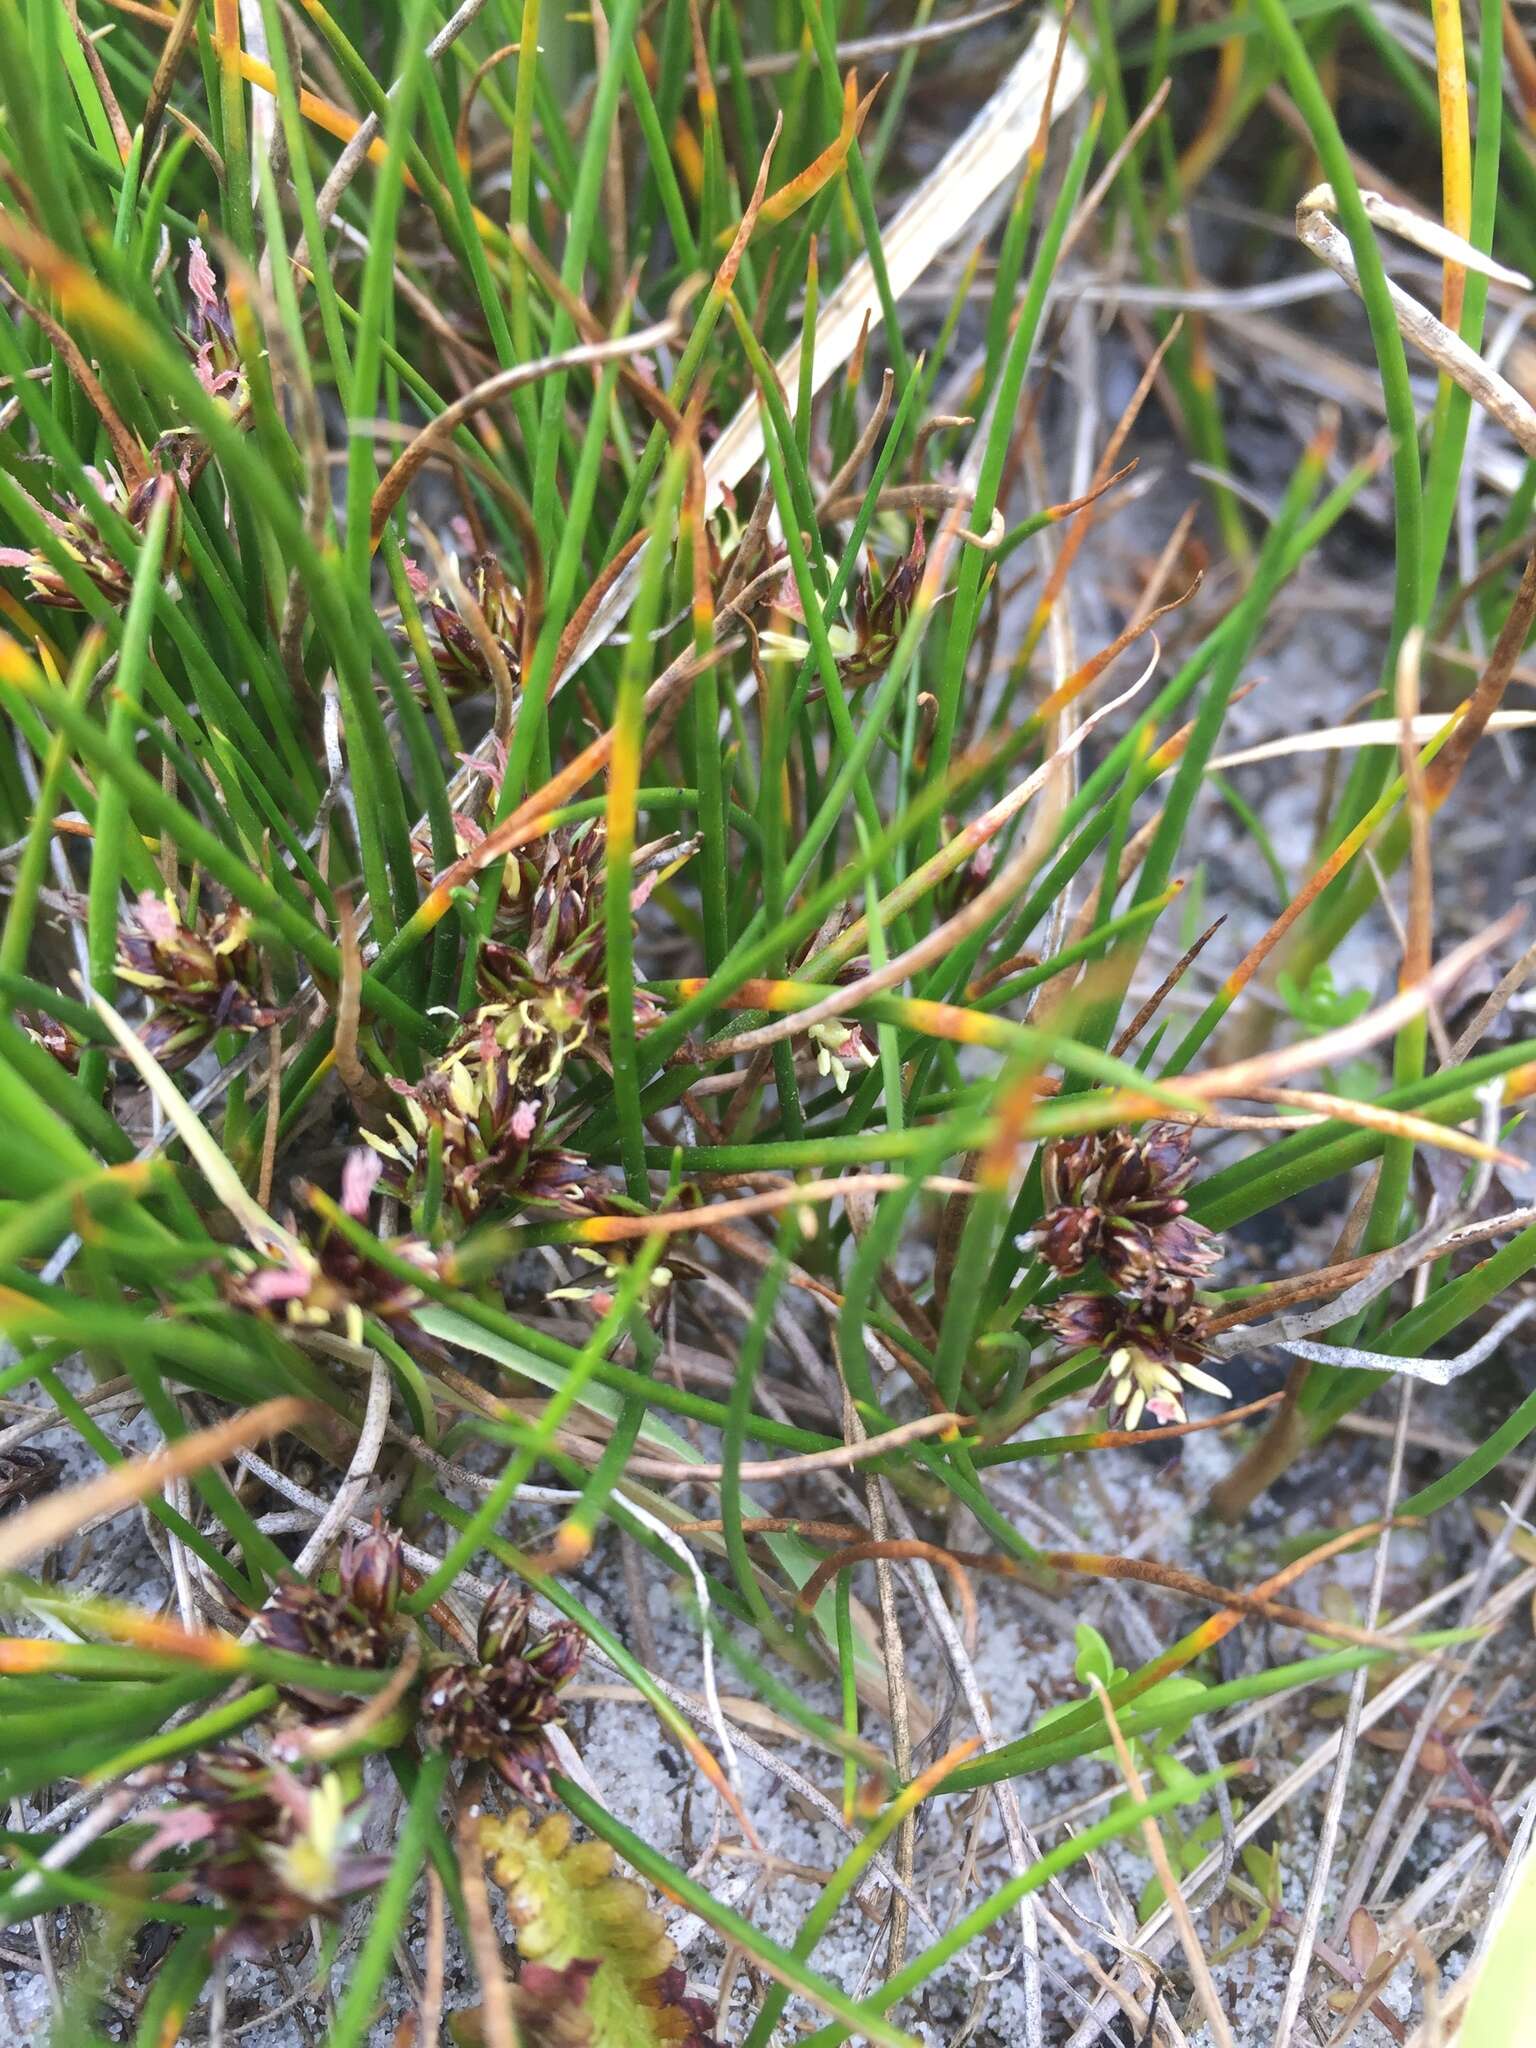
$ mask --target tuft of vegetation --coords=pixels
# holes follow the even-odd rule
[[[1536,618],[1536,417],[1521,332],[1536,252],[1536,56],[1517,8],[1359,0],[1087,0],[1075,10],[852,0],[393,0],[0,0],[0,1796],[0,2027],[11,2040],[697,2048],[1174,2039],[1290,2045],[1297,2027],[1484,2048],[1531,1909],[1529,1760],[1507,1705],[1529,1694],[1533,1467],[1500,1473],[1536,1429],[1527,1143],[1528,644]]]

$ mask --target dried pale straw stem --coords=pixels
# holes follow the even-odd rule
[[[1429,1359],[1368,1350],[1353,1346],[1315,1344],[1292,1338],[1267,1339],[1308,1362],[1361,1371],[1394,1373],[1435,1386],[1446,1386],[1468,1374],[1494,1355],[1509,1335],[1536,1313],[1536,1301],[1525,1301],[1508,1311],[1481,1339],[1448,1359]]]
[[[1218,2048],[1235,2048],[1230,2026],[1220,2000],[1191,1913],[1155,1819],[1147,1818],[1141,1824],[1142,1837],[1178,1931],[1198,2001]],[[1112,1706],[1107,1690],[1096,1674],[1089,1675],[1094,1694],[1099,1698],[1122,1777],[1134,1802],[1145,1804],[1145,1785]]]
[[[653,1515],[626,1496],[625,1511],[649,1530],[682,1564],[691,1578],[701,1617],[700,1640],[701,1679],[707,1715],[724,1760],[724,1766],[742,1824],[754,1846],[760,1846],[746,1813],[737,1752],[723,1713],[716,1680],[708,1580],[692,1551],[661,1518]]]
[[[1213,1316],[1211,1328],[1217,1333],[1235,1328],[1255,1311],[1288,1306],[1291,1302],[1315,1300],[1322,1296],[1333,1296],[1372,1272],[1379,1257],[1391,1257],[1403,1250],[1400,1245],[1387,1253],[1350,1258],[1311,1273],[1298,1274],[1270,1283],[1262,1297],[1221,1311]],[[1427,1240],[1427,1248],[1417,1252],[1411,1264],[1416,1266],[1450,1252],[1522,1230],[1536,1221],[1536,1207],[1524,1207],[1481,1222],[1450,1231],[1444,1239]],[[1337,1309],[1329,1307],[1329,1318],[1337,1317]]]
[[[1434,1684],[1415,1722],[1391,1784],[1377,1804],[1345,1885],[1340,1914],[1341,1924],[1356,1905],[1365,1902],[1395,1819],[1412,1782],[1424,1744],[1439,1719],[1455,1681],[1442,1677]],[[1536,1492],[1536,1465],[1527,1470],[1502,1528],[1482,1560],[1464,1608],[1469,1620],[1478,1613],[1497,1569],[1508,1552],[1511,1539]],[[1486,1643],[1486,1637],[1469,1645],[1465,1655],[1469,1664],[1476,1660]]]
[[[1312,1875],[1285,1990],[1276,2038],[1279,2043],[1288,2043],[1298,2017],[1322,1917],[1348,1789],[1350,1769],[1358,1743],[1370,1669],[1362,1665],[1352,1678],[1338,1750],[1315,1851]],[[1384,1526],[1377,1546],[1366,1610],[1367,1626],[1375,1628],[1383,1596],[1393,1518],[1401,1489],[1406,1433],[1411,1410],[1412,1386],[1404,1381],[1399,1388],[1397,1420],[1383,1510]]]
[[[1260,1833],[1299,1793],[1335,1761],[1341,1746],[1342,1731],[1336,1731],[1318,1743],[1282,1781],[1240,1817],[1235,1837],[1239,1848]],[[1388,1682],[1366,1703],[1361,1716],[1361,1734],[1389,1717],[1431,1674],[1437,1660],[1423,1657]],[[1536,1589],[1536,1570],[1532,1568],[1502,1587],[1477,1618],[1489,1623],[1524,1605]],[[1172,1916],[1166,1902],[1135,1932],[1134,1947],[1144,1954],[1155,1958],[1167,1946]],[[1386,1632],[1399,1637],[1422,1625],[1429,1614],[1470,1583],[1465,1579],[1441,1590],[1411,1612],[1395,1618]],[[1213,1850],[1184,1879],[1185,1895],[1193,1900],[1221,1867],[1221,1852]],[[1102,1997],[1070,2038],[1067,2048],[1098,2048]],[[1214,1732],[1219,1742],[1271,1709],[1263,1702],[1237,1713]],[[1057,1817],[1059,1821],[1079,1818],[1085,1807]],[[1090,1805],[1101,1804],[1109,1794],[1100,1794]]]
[[[0,1572],[13,1571],[71,1535],[93,1517],[126,1509],[180,1476],[198,1471],[251,1444],[289,1429],[315,1412],[312,1404],[294,1397],[279,1397],[186,1436],[141,1460],[115,1467],[83,1485],[57,1493],[8,1518],[0,1530]]]
[[[1536,457],[1536,412],[1520,393],[1435,316],[1389,279],[1387,288],[1400,333],[1507,429],[1525,454]],[[1338,274],[1358,296],[1361,290],[1355,258],[1347,238],[1327,216],[1334,197],[1327,186],[1317,187],[1302,200],[1296,212],[1296,233],[1303,245]],[[1479,268],[1487,269],[1487,258],[1453,237],[1462,252],[1469,251]],[[1361,195],[1377,202],[1368,208],[1379,221],[1385,217],[1379,195]],[[1393,225],[1400,228],[1403,214],[1389,207]]]
[[[1382,1633],[1400,1643],[1432,1622],[1436,1616],[1476,1585],[1479,1573],[1468,1572],[1439,1587],[1412,1608],[1387,1622]],[[1218,1743],[1226,1743],[1275,1712],[1289,1695],[1257,1699],[1237,1708],[1216,1723],[1213,1732]],[[1115,1787],[1102,1787],[1059,1809],[1040,1824],[1043,1829],[1076,1826],[1104,1807],[1117,1795]],[[1437,1659],[1427,1655],[1418,1663],[1421,1677],[1433,1669]],[[1536,1589],[1536,1568],[1524,1574],[1526,1593]],[[1173,1752],[1183,1761],[1193,1752],[1187,1742]],[[1514,1604],[1523,1596],[1516,1594]]]
[[[296,1559],[294,1569],[299,1576],[306,1576],[314,1570],[364,1494],[373,1476],[386,1434],[392,1387],[391,1373],[381,1357],[371,1357],[368,1395],[362,1427],[348,1470],[328,1510]]]
[[[1381,747],[1399,746],[1406,728],[1418,743],[1435,739],[1457,714],[1417,713],[1407,722],[1401,718],[1357,721],[1325,729],[1294,733],[1251,745],[1212,758],[1208,772],[1218,772],[1245,765],[1307,753],[1349,749],[1362,746]],[[1536,724],[1536,711],[1498,711],[1488,721],[1486,730],[1498,732],[1524,731]],[[1435,648],[1435,652],[1453,659],[1459,650]]]
[[[957,1414],[941,1413],[919,1417],[875,1437],[865,1437],[839,1447],[782,1459],[744,1462],[737,1467],[737,1477],[751,1484],[802,1477],[812,1472],[847,1469],[868,1462],[914,1441],[964,1428],[967,1419]],[[632,1460],[628,1468],[650,1478],[679,1482],[690,1480],[718,1481],[727,1469],[722,1464],[641,1458]]]

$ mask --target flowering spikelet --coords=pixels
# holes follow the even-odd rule
[[[29,1012],[17,1010],[13,1020],[30,1040],[72,1074],[78,1070],[81,1041],[53,1016],[43,1011]]]
[[[199,912],[189,925],[168,895],[162,898],[145,891],[138,899],[136,919],[125,921],[120,933],[116,971],[119,979],[144,991],[151,1001],[151,1017],[142,1037],[146,1047],[163,1066],[174,1069],[193,1059],[221,1030],[249,1034],[278,1022],[282,1012],[262,1003],[256,993],[259,960],[250,938],[250,915],[238,905],[217,913]]]
[[[233,319],[226,297],[220,292],[214,271],[201,239],[194,237],[189,246],[186,276],[192,303],[189,317],[187,341],[195,375],[206,393],[224,402],[234,412],[242,411],[249,398],[248,383],[237,343]]]
[[[295,1655],[313,1657],[350,1669],[380,1670],[390,1662],[396,1642],[393,1620],[401,1582],[400,1535],[384,1529],[376,1517],[374,1529],[364,1537],[350,1534],[343,1543],[339,1563],[339,1589],[334,1594],[297,1579],[284,1579],[253,1623],[253,1632],[266,1646]],[[323,1706],[333,1704],[329,1696],[314,1695]]]
[[[201,1887],[235,1912],[234,1923],[219,1940],[221,1950],[254,1960],[264,1957],[297,1933],[313,1915],[333,1919],[347,1901],[377,1886],[390,1871],[390,1857],[359,1852],[367,1812],[363,1802],[349,1802],[339,1774],[297,1774],[237,1745],[227,1745],[184,1764],[175,1783],[176,1799],[155,1817],[152,1833],[133,1858],[136,1868],[146,1868],[165,1850],[186,1849],[187,1891]]]
[[[416,1085],[390,1080],[400,1108],[364,1138],[386,1163],[386,1186],[414,1207],[440,1172],[442,1200],[463,1222],[477,1219],[488,1207],[527,1203],[587,1208],[595,1188],[586,1163],[552,1143],[546,1133],[568,1061],[575,1054],[608,1071],[605,905],[606,833],[601,820],[588,820],[550,832],[508,858],[492,936],[478,951],[480,1003],[445,1053]],[[696,842],[671,835],[636,849],[630,911],[638,910],[657,883],[690,856]],[[637,989],[633,1007],[637,1031],[650,1029],[661,1012],[651,995]],[[472,848],[484,834],[476,820],[457,818],[459,840]]]
[[[542,980],[558,969],[566,978],[586,982],[598,967],[605,944],[602,919],[595,914],[603,896],[607,839],[605,823],[596,818],[550,832],[523,864],[527,893],[527,926],[522,951],[528,974]],[[644,874],[644,850],[636,862],[637,871]],[[640,903],[650,892],[644,887]]]
[[[1184,1387],[1193,1387],[1227,1398],[1230,1389],[1200,1367],[1208,1352],[1210,1313],[1195,1300],[1191,1282],[1175,1277],[1128,1301],[1108,1295],[1068,1294],[1044,1310],[1053,1332],[1070,1351],[1091,1346],[1105,1356],[1105,1375],[1092,1399],[1108,1405],[1110,1425],[1135,1430],[1145,1415],[1161,1425],[1185,1421]]]
[[[133,572],[106,538],[94,516],[74,496],[60,495],[52,508],[37,508],[56,539],[102,596],[115,606],[125,606],[132,589]],[[100,496],[138,536],[144,533],[158,493],[167,487],[173,491],[171,517],[162,558],[166,564],[174,563],[179,552],[179,503],[168,471],[153,461],[135,483],[128,485],[113,467],[86,469]],[[36,602],[54,608],[77,611],[84,607],[50,557],[41,550],[5,547],[0,548],[0,567],[23,568]],[[179,460],[169,466],[172,472],[179,466],[181,437],[174,434],[166,438],[165,450],[175,449]]]
[[[544,1141],[543,1132],[566,1059],[585,1039],[588,1025],[577,1000],[557,988],[541,998],[486,1005],[475,1013],[443,1058],[414,1087],[393,1078],[390,1085],[401,1102],[401,1116],[389,1116],[387,1134],[364,1132],[365,1140],[385,1165],[386,1185],[413,1205],[422,1194],[432,1162],[432,1134],[439,1133],[443,1200],[466,1222],[475,1219],[487,1204],[523,1200],[571,1204],[590,1175],[583,1161]]]
[[[833,1018],[810,1026],[805,1034],[814,1046],[817,1072],[822,1076],[831,1078],[838,1093],[846,1092],[851,1072],[872,1067],[878,1056],[861,1023]]]
[[[548,1796],[547,1729],[564,1720],[558,1694],[577,1669],[583,1652],[583,1636],[572,1624],[555,1623],[543,1635],[533,1635],[531,1596],[509,1579],[498,1584],[482,1611],[478,1635],[478,1662],[445,1666],[429,1680],[422,1698],[422,1719],[428,1740],[459,1759],[486,1759],[520,1796],[529,1800]]]
[[[1126,1131],[1093,1132],[1054,1141],[1045,1149],[1043,1176],[1047,1208],[1034,1247],[1061,1275],[1075,1275],[1096,1257],[1115,1286],[1134,1290],[1168,1275],[1198,1280],[1215,1263],[1220,1251],[1210,1231],[1187,1217],[1183,1191],[1196,1171],[1187,1129],[1160,1123],[1138,1134]]]
[[[496,689],[497,679],[479,635],[454,598],[435,585],[413,562],[407,565],[407,578],[418,601],[441,680],[450,695],[470,695]],[[499,652],[514,686],[520,682],[525,605],[522,596],[494,555],[484,552],[475,556],[460,581],[482,616],[486,630]]]
[[[594,1022],[606,1020],[606,825],[595,818],[551,831],[519,856],[516,901],[502,900],[500,929],[481,953],[487,989],[502,993],[523,993],[551,985],[582,991]],[[672,833],[637,847],[632,858],[631,914],[640,910],[658,885],[687,862],[699,842]],[[642,1031],[655,1021],[655,1007],[643,992],[636,992],[636,1024]]]
[[[502,864],[502,886],[487,946],[489,977],[503,992],[515,983],[522,991],[554,981],[596,987],[605,967],[606,824],[598,817],[555,828],[510,852]],[[487,758],[462,756],[465,767],[473,767],[480,799],[478,812],[458,811],[453,818],[457,856],[463,857],[482,843],[494,820],[507,764],[505,743],[493,737]],[[700,844],[699,839],[670,833],[634,848],[630,910],[638,912],[658,885],[685,864]],[[437,874],[430,831],[423,825],[411,843],[423,886],[430,886]]]
[[[1054,1335],[1071,1351],[1091,1348],[1104,1356],[1106,1372],[1093,1398],[1108,1405],[1110,1424],[1134,1430],[1145,1416],[1165,1425],[1184,1421],[1184,1388],[1193,1386],[1226,1398],[1229,1390],[1200,1366],[1209,1353],[1210,1313],[1197,1299],[1196,1286],[1221,1256],[1220,1241],[1188,1216],[1184,1192],[1196,1169],[1187,1129],[1160,1123],[1138,1133],[1116,1130],[1058,1139],[1046,1146],[1041,1173],[1047,1211],[1037,1231],[1019,1243],[1063,1275],[1075,1275],[1096,1259],[1116,1292],[1064,1294],[1040,1312]]]
[[[570,1248],[576,1260],[590,1271],[588,1279],[550,1290],[546,1299],[586,1302],[598,1316],[609,1314],[630,1262],[617,1246],[605,1253],[579,1244]],[[645,1277],[634,1306],[656,1327],[661,1327],[675,1274],[669,1266],[657,1263]],[[585,1200],[582,1207],[591,1213],[610,1213],[610,1206],[599,1193]]]
[[[389,1326],[397,1337],[414,1337],[419,1346],[429,1343],[413,1322],[424,1297],[418,1287],[369,1258],[326,1219],[305,1241],[294,1238],[282,1258],[261,1266],[242,1254],[235,1269],[222,1275],[223,1295],[232,1307],[306,1326],[339,1325],[352,1342],[362,1341],[365,1317],[372,1316]],[[343,1168],[341,1210],[356,1221],[365,1221],[383,1163],[376,1153],[360,1147],[349,1154]],[[443,1261],[422,1239],[408,1236],[390,1240],[390,1250],[423,1273],[441,1271]]]
[[[602,819],[587,819],[551,830],[508,854],[489,936],[477,952],[477,1005],[445,1052],[415,1084],[389,1079],[398,1103],[364,1139],[384,1162],[385,1186],[436,1230],[437,1203],[464,1224],[524,1204],[590,1213],[602,1204],[603,1184],[586,1161],[556,1144],[549,1133],[572,1057],[610,1073],[607,967],[607,834]],[[659,883],[689,859],[699,841],[669,834],[634,850],[629,908],[632,918]],[[454,818],[457,843],[467,853],[484,840],[506,762],[500,748],[489,763],[486,821],[460,812]],[[632,1011],[636,1032],[651,1030],[662,1012],[653,995],[636,988]],[[419,837],[414,850],[425,879],[431,876],[432,847]]]
[[[85,469],[100,497],[141,537],[160,489],[171,492],[170,514],[162,560],[168,572],[180,557],[180,488],[190,488],[208,455],[208,444],[191,427],[171,425],[155,439],[130,482],[112,466]],[[202,390],[238,416],[248,417],[249,387],[229,307],[200,238],[191,239],[186,274],[191,304],[182,340]],[[74,496],[57,493],[53,507],[38,506],[42,519],[97,590],[115,607],[127,604],[134,572],[103,533],[96,517]],[[0,565],[24,569],[36,602],[59,609],[81,610],[82,604],[45,551],[0,547]]]
[[[888,669],[921,581],[926,548],[923,527],[919,521],[908,553],[895,564],[876,593],[868,568],[863,569],[854,588],[852,648],[838,660],[839,675],[850,688],[860,688],[877,679]]]

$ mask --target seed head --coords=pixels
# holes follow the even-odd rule
[[[249,400],[248,380],[239,351],[232,313],[200,238],[193,238],[190,244],[186,273],[191,302],[187,339],[195,375],[207,394],[220,400],[235,414],[243,411]]]
[[[478,1630],[478,1662],[448,1665],[429,1678],[421,1700],[425,1734],[434,1745],[461,1759],[487,1759],[518,1796],[531,1800],[547,1796],[549,1755],[545,1731],[564,1720],[558,1694],[580,1665],[584,1640],[573,1624],[557,1623],[540,1635],[533,1632],[530,1597],[512,1581],[502,1581],[485,1605]]]
[[[399,1532],[385,1530],[377,1516],[373,1530],[361,1537],[349,1535],[342,1547],[336,1593],[292,1578],[281,1583],[252,1625],[257,1638],[268,1646],[297,1656],[309,1656],[350,1669],[383,1669],[392,1659],[396,1641],[393,1621],[401,1580]],[[301,1697],[329,1707],[332,1697],[296,1689]]]
[[[57,497],[54,508],[40,507],[41,516],[62,547],[98,591],[114,606],[125,606],[132,589],[133,572],[106,537],[96,519],[78,499],[68,495]],[[162,561],[169,567],[179,555],[179,501],[173,472],[180,466],[179,459],[166,471],[152,463],[137,483],[129,486],[113,467],[86,470],[101,497],[139,537],[143,534],[158,493],[164,489],[172,493],[171,515]],[[60,571],[45,551],[0,547],[0,565],[24,569],[35,602],[54,608],[77,611],[84,609]],[[181,437],[173,435],[154,456],[177,449]]]

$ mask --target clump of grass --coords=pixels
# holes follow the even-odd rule
[[[1525,1318],[1536,1223],[1497,1194],[1536,1063],[1508,1016],[1528,966],[1510,917],[1436,919],[1468,861],[1454,840],[1536,615],[1524,402],[1480,355],[1490,296],[1528,256],[1531,148],[1505,95],[1501,9],[1435,10],[1435,79],[1369,7],[1293,15],[1275,0],[1195,24],[1138,3],[1073,24],[804,3],[372,6],[0,4],[0,528],[0,1114],[0,1562],[4,1920],[30,1934],[56,2041],[224,2039],[236,1959],[316,2012],[328,2043],[458,2037],[593,2048],[911,2039],[980,1939],[1022,1915],[1018,1993],[975,1985],[972,2018],[1030,2046],[1068,2036],[1041,1987],[1092,2001],[1048,1888],[1099,1851],[1136,1861],[1147,1926],[1221,2041],[1225,1964],[1286,1932],[1278,2040],[1314,1991],[1320,1916],[1363,1726],[1465,1632],[1389,1610],[1391,1525],[1449,1509],[1536,1429],[1496,1358]],[[1249,205],[1302,198],[1304,236],[1358,292],[1366,315],[1287,386],[1288,476],[1242,487],[1190,225],[1200,189],[1226,176]],[[1342,525],[1377,503],[1390,464],[1379,704],[1290,765],[1322,791],[1312,843],[1282,842],[1231,727]],[[1213,1506],[1235,1523],[1280,1479],[1331,1472],[1332,1436],[1391,1383],[1397,1445],[1363,1500],[1319,1496],[1280,1545],[1254,1530],[1222,1578],[1201,1493],[1157,1559],[1114,1531],[1112,1504],[1158,1482],[1139,1449],[1232,1432]],[[1340,53],[1369,64],[1444,153],[1442,323],[1388,287],[1374,205],[1338,123]],[[1301,1917],[1294,1918],[1225,1715],[1343,1682],[1343,1736]],[[1023,1589],[1051,1616],[1086,1581],[1129,1587],[1127,1663],[1085,1623],[1074,1695],[1039,1714],[982,1676],[981,1624]],[[582,1749],[634,1705],[715,1814],[697,1864],[671,1838],[668,1781],[606,1782]],[[1121,586],[1114,535],[1156,436],[1195,457],[1207,498]],[[726,1848],[792,1884],[781,1790],[842,1838],[798,1927],[721,1881]],[[1411,1386],[1485,1365],[1495,1386],[1447,1470],[1406,1491]],[[1079,288],[1110,279],[1135,396],[1107,421]],[[1284,1598],[1298,1575],[1376,1539],[1366,1607]],[[1479,526],[1472,421],[1522,454],[1502,517]],[[1391,451],[1315,397],[1348,352],[1383,408]],[[1062,1833],[1058,1773],[1076,1766],[1115,1804]],[[699,1917],[684,1971],[645,1888]],[[1362,1822],[1350,1902],[1361,1913],[1386,1837]],[[1274,687],[1261,701],[1287,749],[1317,722]],[[1351,1919],[1352,2004],[1370,2009],[1376,1951]],[[1498,1612],[1502,1525],[1463,1619]],[[132,1602],[90,1541],[99,1524],[131,1559]],[[1476,1779],[1465,1802],[1507,1850],[1506,1816]],[[491,1855],[515,1939],[504,1955],[483,1865]],[[1361,932],[1388,929],[1397,990]],[[1478,962],[1494,992],[1451,1014]],[[1217,1646],[1264,1621],[1239,1669]],[[447,2012],[455,1959],[479,1991]],[[1055,1506],[1008,1485],[1029,1462]],[[664,1644],[645,1595],[673,1592]]]

